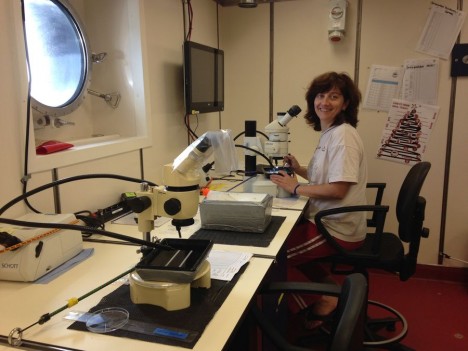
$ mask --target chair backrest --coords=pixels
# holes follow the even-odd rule
[[[331,343],[327,349],[330,351],[355,351],[363,349],[366,314],[366,304],[368,291],[366,278],[361,273],[354,273],[346,277],[343,283],[336,312],[336,319],[331,334]]]
[[[427,237],[429,234],[429,230],[423,227],[425,212],[425,208],[426,202],[424,198],[419,195],[424,182],[431,166],[430,162],[419,162],[412,167],[405,178],[399,193],[396,208],[396,214],[399,224],[398,234],[402,241],[409,243],[408,253],[406,254],[399,270],[400,274],[400,280],[405,281],[415,273],[421,237]]]
[[[399,225],[399,238],[405,242],[411,242],[414,237],[420,235],[424,218],[424,210],[421,214],[422,199],[419,195],[424,182],[431,166],[430,162],[420,162],[412,166],[412,167],[405,178],[400,190],[396,206],[396,214]]]

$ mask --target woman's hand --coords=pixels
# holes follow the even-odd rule
[[[289,154],[283,157],[284,167],[288,167],[292,169],[295,172],[297,172],[301,167],[299,163],[296,158],[292,155]]]
[[[275,184],[284,189],[290,193],[294,193],[293,192],[295,188],[298,183],[297,177],[295,175],[291,176],[286,173],[285,171],[281,170],[280,170],[277,175],[273,173],[270,177],[270,180]]]
[[[307,179],[307,169],[301,166],[297,160],[293,155],[289,154],[283,157],[284,166],[289,168],[295,173],[301,177],[305,179]]]

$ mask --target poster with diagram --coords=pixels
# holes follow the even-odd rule
[[[412,165],[423,160],[423,157],[430,135],[432,129],[435,124],[439,110],[439,106],[427,105],[404,100],[394,99],[392,102],[385,127],[383,131],[380,146],[377,153],[377,158]]]

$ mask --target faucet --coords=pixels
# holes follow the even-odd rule
[[[53,127],[58,128],[59,128],[66,125],[75,125],[75,123],[73,122],[68,121],[61,118],[53,118]]]

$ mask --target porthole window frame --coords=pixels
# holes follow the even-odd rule
[[[82,77],[75,91],[75,93],[65,104],[58,106],[49,106],[37,100],[31,95],[30,98],[31,108],[40,114],[46,116],[55,117],[59,117],[67,115],[79,108],[83,102],[87,94],[87,90],[91,82],[92,64],[92,53],[90,47],[88,38],[83,24],[75,10],[67,0],[48,0],[60,9],[74,27],[77,36],[82,50]],[[27,36],[26,29],[24,27],[27,46]],[[31,75],[31,79],[33,79],[32,74]],[[29,0],[23,0],[26,2]]]

